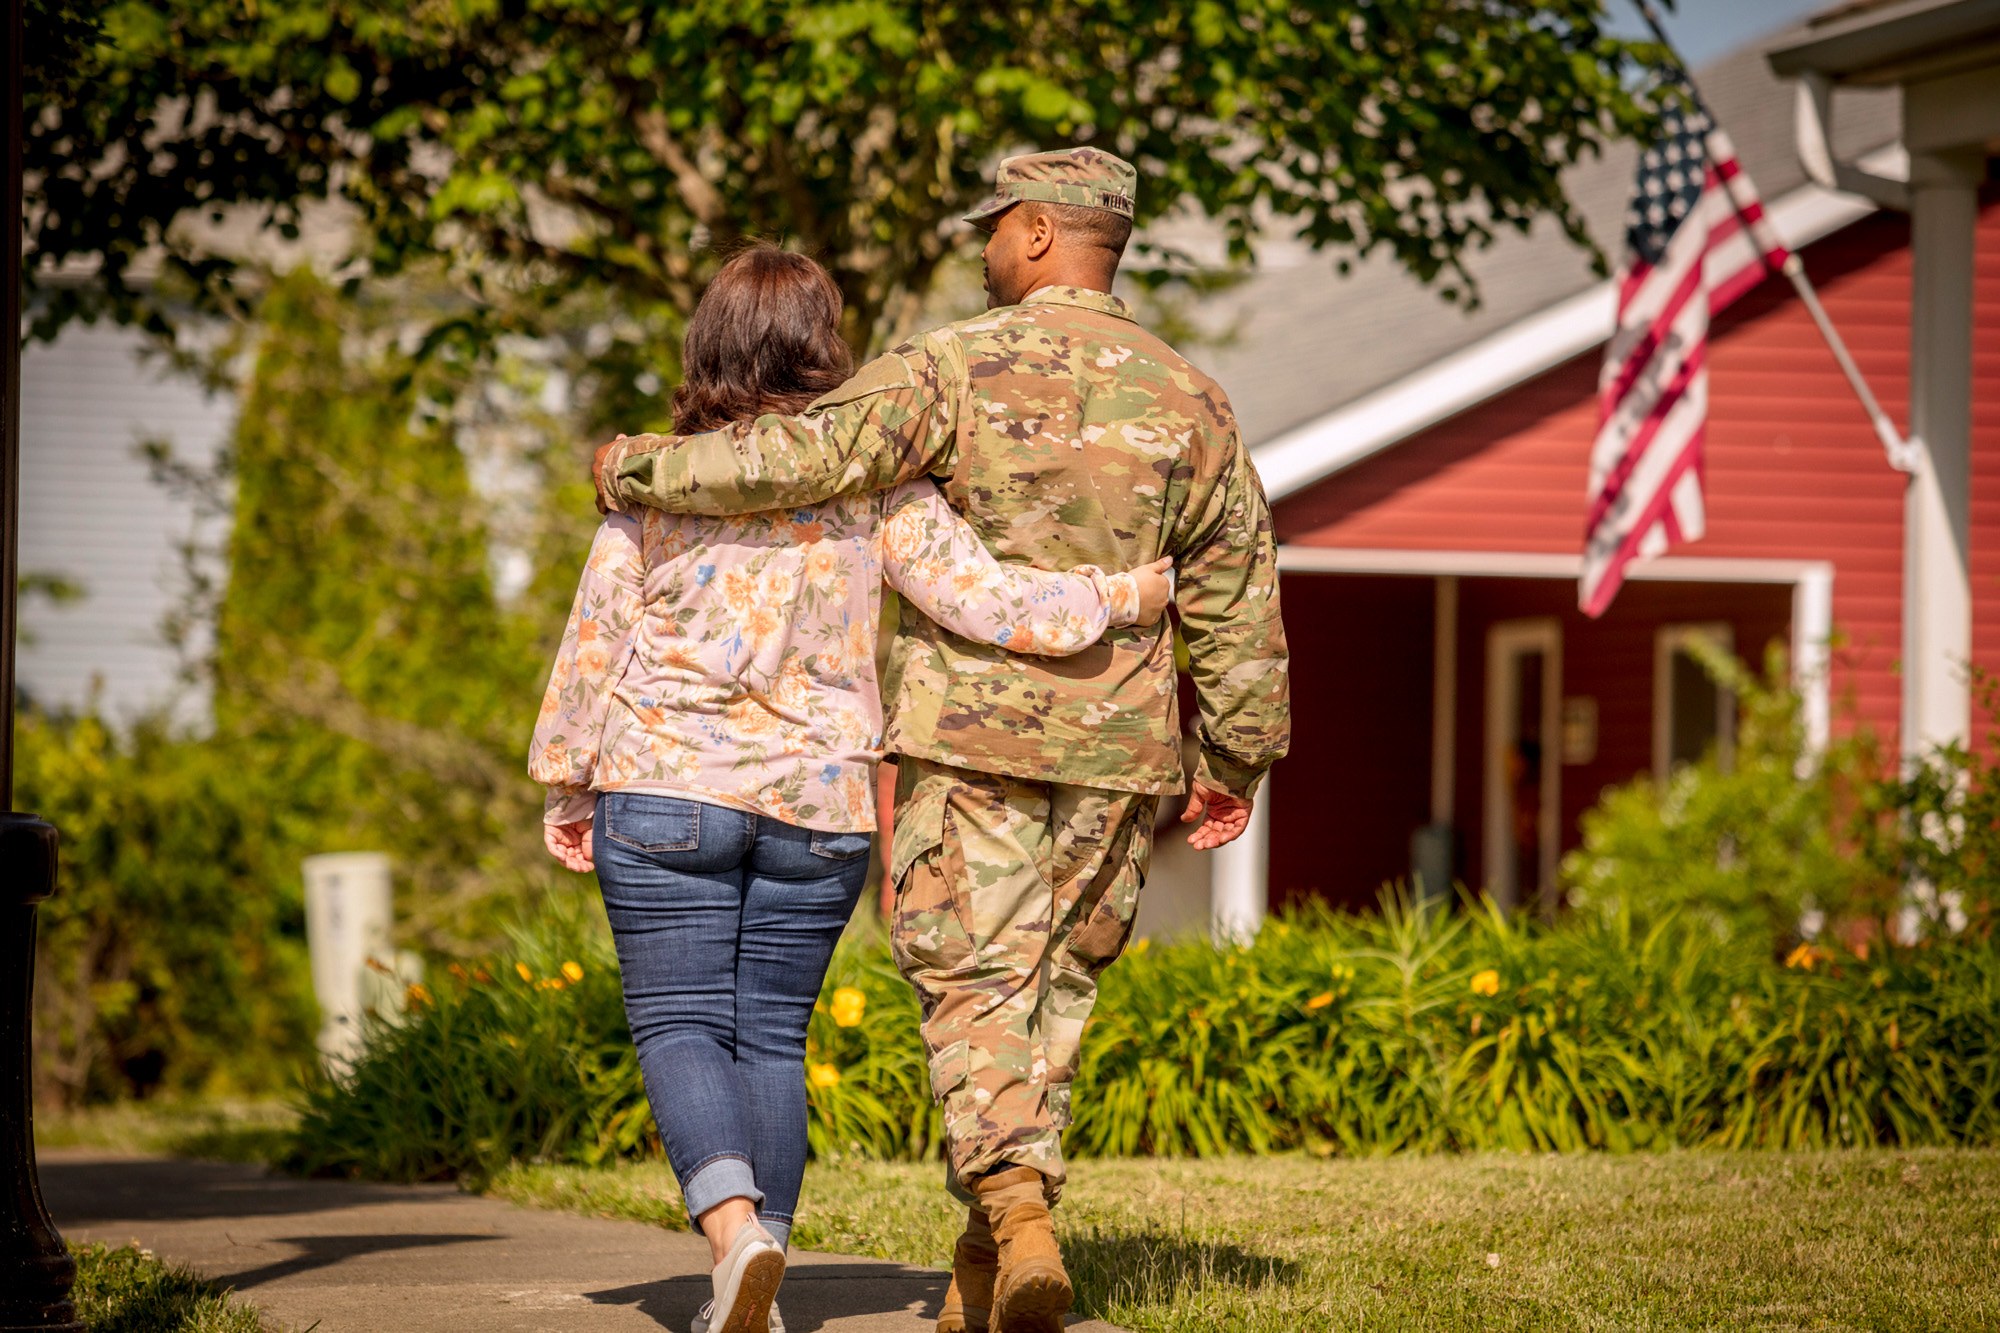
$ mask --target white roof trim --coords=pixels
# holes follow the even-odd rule
[[[1278,548],[1279,569],[1284,572],[1312,573],[1576,579],[1582,572],[1582,555],[1569,553],[1324,547],[1285,543]],[[1628,566],[1627,580],[1791,584],[1814,578],[1832,578],[1833,564],[1821,560],[1683,556],[1665,556]]]
[[[1611,336],[1616,316],[1616,280],[1608,280],[1501,330],[1251,451],[1270,500],[1281,499],[1591,349]],[[1776,232],[1789,248],[1801,248],[1876,211],[1875,205],[1859,197],[1808,184],[1786,195],[1769,209]],[[1907,157],[1900,145],[1892,145],[1865,156],[1858,165],[1877,174],[1907,176]],[[1753,261],[1749,239],[1739,232],[1721,251],[1735,270]]]

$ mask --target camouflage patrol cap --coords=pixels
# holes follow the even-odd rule
[[[1016,203],[1030,200],[1101,209],[1131,219],[1134,213],[1138,171],[1126,160],[1096,148],[1078,148],[1014,156],[1004,160],[997,172],[994,195],[963,217],[966,222],[990,231],[998,215]]]

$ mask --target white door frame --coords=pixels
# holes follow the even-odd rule
[[[1727,622],[1680,622],[1660,625],[1654,633],[1653,766],[1656,781],[1664,785],[1670,775],[1672,739],[1672,674],[1674,654],[1691,641],[1709,643],[1728,653],[1734,653],[1733,627]],[[1718,683],[1714,685],[1717,696],[1717,751],[1719,760],[1726,770],[1733,763],[1736,714],[1734,693]]]
[[[1521,709],[1521,658],[1534,652],[1543,655],[1540,705],[1543,748],[1538,819],[1538,883],[1531,888],[1535,895],[1554,885],[1561,825],[1560,816],[1562,661],[1562,623],[1552,616],[1494,622],[1487,633],[1484,812],[1485,881],[1488,895],[1504,910],[1514,910],[1530,895],[1530,887],[1517,884],[1507,759],[1513,721]]]

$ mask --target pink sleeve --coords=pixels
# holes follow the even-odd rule
[[[1130,573],[1106,574],[1093,566],[1080,566],[1064,574],[998,561],[928,479],[899,486],[887,495],[880,535],[884,580],[940,625],[964,637],[1001,646],[1013,652],[1049,656],[1071,655],[1095,643],[1107,628],[1132,624],[1138,613],[1137,587]]]
[[[531,743],[529,774],[548,788],[545,823],[575,823],[593,817],[595,798],[592,782],[612,690],[621,677],[643,606],[644,561],[639,520],[612,514],[600,528],[591,549],[547,687]]]

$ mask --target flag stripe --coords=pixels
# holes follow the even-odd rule
[[[1709,319],[1783,264],[1788,256],[1730,142],[1689,94],[1663,114],[1661,136],[1640,157],[1618,281],[1618,318],[1599,378],[1599,429],[1591,452],[1580,607],[1594,618],[1609,608],[1632,562],[1660,555],[1674,543],[1698,540],[1705,534],[1704,464]],[[1741,264],[1742,249],[1731,244],[1740,236],[1747,242],[1751,260]]]
[[[1665,388],[1640,423],[1621,455],[1617,465],[1591,500],[1587,523],[1594,530],[1626,490],[1628,484],[1646,461],[1664,423],[1697,378],[1706,369],[1706,347],[1704,343]]]

